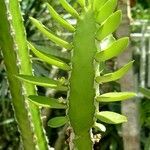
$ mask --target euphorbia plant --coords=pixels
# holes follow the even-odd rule
[[[32,102],[40,106],[53,108],[54,109],[66,109],[66,116],[61,116],[53,118],[47,123],[51,127],[57,127],[68,124],[72,130],[70,141],[70,149],[89,150],[93,149],[92,134],[92,128],[98,129],[101,131],[105,131],[105,126],[101,123],[115,124],[122,123],[127,121],[126,117],[117,113],[108,111],[99,111],[99,104],[102,103],[112,102],[124,100],[135,96],[135,94],[131,92],[113,92],[100,95],[99,85],[108,82],[118,80],[131,68],[133,61],[130,62],[114,73],[103,74],[103,69],[99,66],[106,61],[120,54],[128,45],[128,37],[124,37],[118,40],[114,38],[112,34],[118,27],[121,21],[121,11],[119,10],[114,12],[117,4],[117,0],[78,0],[79,8],[80,6],[82,11],[78,12],[65,0],[59,0],[64,9],[77,20],[76,26],[74,26],[64,19],[48,4],[47,5],[51,15],[61,26],[65,28],[73,34],[73,39],[72,43],[67,42],[56,35],[52,34],[50,30],[37,20],[34,18],[30,18],[33,24],[48,38],[53,42],[65,49],[71,54],[71,60],[69,64],[55,57],[42,52],[33,44],[29,42],[29,46],[32,52],[43,61],[49,64],[57,67],[68,72],[69,76],[69,79],[58,80],[50,79],[47,77],[38,77],[25,74],[21,74],[17,77],[23,81],[33,84],[53,88],[62,91],[66,91],[67,95],[67,99],[63,100],[34,95],[31,95],[27,98]]]
[[[73,16],[78,21],[74,27],[68,22],[59,16],[59,15],[48,3],[47,6],[49,11],[52,17],[62,26],[68,30],[73,33],[73,39],[72,43],[67,43],[69,42],[63,40],[59,37],[51,33],[48,28],[43,25],[37,20],[33,18],[30,18],[33,24],[46,36],[53,42],[69,51],[71,54],[71,60],[70,64],[67,64],[61,60],[52,56],[46,54],[37,49],[33,44],[29,43],[31,50],[36,56],[40,58],[44,61],[61,69],[68,71],[69,75],[68,81],[64,82],[57,81],[52,79],[40,77],[35,77],[23,75],[20,75],[19,78],[27,82],[32,83],[38,85],[48,86],[56,89],[66,91],[68,94],[67,100],[60,101],[56,99],[49,98],[38,96],[31,95],[28,99],[41,106],[46,106],[51,108],[66,109],[66,116],[55,117],[48,122],[48,125],[52,127],[58,127],[63,125],[67,123],[71,126],[73,134],[72,135],[73,137],[71,149],[92,149],[93,144],[91,139],[93,127],[98,128],[103,131],[105,127],[101,124],[96,121],[115,124],[126,122],[126,117],[116,113],[108,111],[99,111],[99,103],[107,102],[111,102],[123,100],[127,99],[131,97],[135,96],[135,94],[131,92],[119,92],[107,93],[100,95],[99,92],[99,84],[116,80],[120,78],[131,68],[133,61],[130,62],[124,66],[119,70],[113,73],[101,75],[103,70],[100,70],[99,64],[104,62],[118,55],[127,47],[128,43],[128,37],[124,37],[117,40],[113,37],[112,33],[116,30],[119,25],[121,21],[121,12],[120,10],[113,12],[117,4],[117,0],[96,0],[92,1],[78,0],[78,2],[81,7],[81,12],[77,12],[68,2],[64,0],[59,0],[65,10]],[[107,45],[102,49],[99,45],[102,45],[105,41],[109,41]]]

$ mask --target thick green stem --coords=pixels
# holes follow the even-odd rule
[[[92,149],[93,142],[92,144],[90,133],[87,132],[82,135],[82,133],[78,138],[76,135],[76,137],[73,142],[74,142],[75,149],[76,148],[78,148],[74,150],[92,150],[93,148]]]
[[[30,150],[29,149],[33,150],[37,148],[41,150],[45,150],[49,148],[48,147],[45,135],[42,127],[42,123],[40,117],[40,112],[37,106],[30,102],[29,101],[28,105],[25,99],[27,99],[22,96],[24,91],[26,97],[29,95],[36,94],[36,92],[34,86],[29,84],[25,84],[23,85],[24,87],[22,92],[22,88],[21,84],[15,79],[14,75],[16,75],[19,73],[31,75],[32,73],[32,69],[31,64],[29,58],[29,54],[27,46],[26,40],[22,18],[20,11],[18,0],[10,0],[8,4],[3,0],[1,1],[0,2],[0,10],[2,17],[0,20],[0,27],[1,37],[0,35],[1,41],[1,45],[8,76],[13,103],[15,113],[21,133],[23,141],[24,149]]]
[[[23,144],[23,145],[26,150],[31,149],[35,149],[35,144],[33,140],[33,130],[30,125],[30,119],[29,121],[28,111],[26,108],[24,98],[22,94],[22,90],[21,84],[17,81],[13,75],[19,74],[18,73],[18,69],[16,63],[17,59],[16,58],[15,50],[14,52],[15,45],[13,37],[10,34],[12,33],[10,27],[6,12],[6,7],[4,1],[0,1],[0,12],[1,16],[0,23],[0,43],[4,57],[4,60],[7,71],[7,74],[9,82],[12,99],[12,101],[15,113],[15,116],[18,123],[19,129],[21,133]]]
[[[15,32],[15,38],[18,48],[18,56],[21,62],[20,63],[20,74],[32,75],[32,68],[29,56],[29,53],[27,45],[25,33],[23,24],[22,17],[20,11],[18,0],[10,0],[9,6],[10,12],[12,16],[12,25]],[[39,108],[35,105],[33,103],[29,102],[29,108],[31,113],[33,125],[34,127],[35,136],[37,137],[37,143],[40,150],[42,149],[43,150],[48,149],[48,147],[42,124],[42,121],[41,121]],[[24,83],[25,88],[25,92],[26,96],[36,94],[35,88],[33,85],[26,83]]]
[[[71,61],[72,65],[72,70],[71,72],[70,83],[69,104],[68,117],[69,115],[70,122],[75,134],[74,143],[75,148],[79,149],[80,150],[91,150],[92,148],[92,144],[91,140],[90,133],[91,128],[94,123],[94,115],[95,111],[94,98],[96,95],[96,88],[95,90],[94,86],[95,71],[96,69],[94,65],[94,57],[97,51],[96,45],[95,42],[95,34],[97,30],[94,17],[94,13],[90,10],[87,11],[87,12],[82,15],[80,20],[78,22],[75,35],[73,44],[74,48],[72,57]]]

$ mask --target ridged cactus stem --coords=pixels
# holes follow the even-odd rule
[[[69,104],[68,115],[75,134],[74,142],[77,148],[83,150],[81,149],[91,150],[92,148],[92,143],[90,133],[92,125],[93,127],[94,122],[93,117],[95,113],[94,97],[96,96],[96,89],[94,88],[95,76],[95,70],[99,70],[98,69],[94,63],[94,58],[97,51],[96,45],[95,42],[95,35],[97,30],[95,22],[94,15],[93,11],[89,10],[88,11],[84,13],[81,17],[76,28],[76,32],[74,36],[74,40],[73,44],[74,46],[74,50],[72,56],[73,56],[71,61],[72,65],[72,68],[70,80],[70,91],[68,99]],[[82,112],[82,114],[79,110],[79,105]],[[79,38],[83,36],[85,38]]]
[[[13,0],[7,1],[3,0],[1,1],[0,2],[0,12],[1,16],[0,23],[0,43],[2,50],[3,54],[9,81],[12,100],[13,105],[17,122],[18,122],[19,129],[21,133],[22,138],[23,146],[25,150],[36,150],[34,149],[46,150],[49,148],[48,147],[45,135],[42,127],[42,123],[40,117],[40,112],[38,107],[32,103],[27,101],[26,102],[26,97],[31,94],[36,94],[36,92],[34,86],[26,83],[22,86],[19,81],[14,76],[19,74],[17,73],[24,73],[30,75],[32,74],[32,69],[29,57],[29,54],[27,45],[26,41],[24,28],[18,0]]]

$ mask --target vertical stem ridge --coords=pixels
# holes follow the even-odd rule
[[[19,73],[28,75],[32,75],[32,67],[29,56],[29,53],[26,40],[26,35],[23,23],[23,19],[20,12],[20,8],[18,0],[10,0],[9,4],[9,8],[12,18],[12,24],[14,31],[16,34],[14,35],[16,43],[17,43],[18,50],[16,51],[19,59],[20,60]],[[36,141],[37,146],[40,150],[44,150],[48,149],[48,144],[43,127],[39,109],[36,105],[29,101],[27,102],[29,105],[29,111],[31,114],[31,122],[34,129],[34,137]],[[26,83],[23,84],[24,87],[25,97],[29,96],[27,95],[32,95],[36,94],[36,91],[34,86],[30,84]]]
[[[95,34],[97,30],[95,22],[94,15],[93,11],[90,9],[85,12],[82,15],[80,21],[79,19],[77,24],[76,31],[76,32],[74,36],[74,40],[73,44],[74,48],[73,53],[71,60],[72,68],[70,79],[70,89],[69,93],[68,102],[69,108],[67,113],[70,121],[70,123],[74,131],[74,148],[80,150],[91,150],[92,148],[91,133],[91,129],[94,123],[94,119],[93,119],[95,112],[95,102],[94,100],[96,92],[94,83],[95,75],[94,57],[97,51],[96,45],[95,42]]]
[[[0,12],[1,16],[0,23],[0,44],[2,49],[3,57],[4,55],[4,60],[7,71],[7,75],[9,82],[12,99],[13,106],[15,113],[15,117],[18,123],[18,126],[21,133],[23,145],[25,150],[29,150],[30,149],[34,150],[35,148],[35,144],[33,140],[33,133],[28,116],[28,112],[26,108],[24,98],[22,94],[22,88],[20,82],[15,79],[14,75],[17,75],[19,71],[17,65],[16,66],[17,61],[16,52],[15,54],[16,45],[12,36],[13,32],[11,31],[10,22],[11,17],[9,16],[4,0],[1,0],[0,3]]]
[[[2,17],[0,20],[0,28],[1,34],[0,38],[1,38],[0,42],[2,49],[3,54],[8,76],[10,87],[13,105],[15,113],[16,119],[18,121],[18,125],[22,136],[22,140],[23,144],[25,150],[27,150],[32,149],[30,150],[38,149],[47,150],[48,146],[44,132],[42,127],[42,123],[40,117],[40,112],[37,106],[36,106],[30,102],[29,104],[26,100],[26,97],[31,94],[35,94],[36,92],[33,86],[29,84],[25,84],[22,88],[22,86],[19,81],[16,80],[15,75],[18,75],[18,73],[22,73],[30,75],[32,74],[32,69],[31,64],[29,60],[29,54],[26,41],[24,29],[18,1],[17,0],[13,0],[7,1],[2,0],[1,2],[0,0],[0,10]],[[25,92],[25,97],[23,96],[23,92]]]

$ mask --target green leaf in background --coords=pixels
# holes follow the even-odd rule
[[[106,130],[106,128],[103,124],[99,123],[95,123],[94,126],[95,129],[100,131],[105,132]]]
[[[98,14],[96,17],[97,24],[98,23],[100,24],[107,19],[113,12],[115,9],[117,5],[117,0],[108,0],[105,4],[104,6],[99,9]]]
[[[62,91],[67,91],[68,89],[65,85],[64,87],[60,81],[58,81],[45,77],[39,77],[27,75],[19,75],[15,77],[17,77],[17,78],[23,81],[36,85],[40,86],[47,87],[55,89]]]
[[[77,0],[77,1],[80,5],[81,7],[85,7],[85,0]]]
[[[104,74],[106,75],[96,77],[96,82],[99,83],[104,83],[117,80],[121,78],[130,70],[132,66],[134,61],[132,61],[130,62],[122,67],[122,68],[112,73]]]
[[[146,97],[150,99],[150,89],[142,88],[139,89],[142,94]]]
[[[124,116],[114,112],[108,111],[102,111],[96,114],[96,118],[101,121],[109,124],[118,124],[122,123],[127,122],[127,118]]]
[[[124,49],[128,46],[129,38],[127,37],[123,37],[125,38],[122,38],[112,43],[109,47],[104,50],[101,51],[97,53],[95,57],[96,61],[100,61],[99,62],[108,60],[116,56],[117,56],[124,51]]]
[[[35,19],[31,17],[30,18],[31,21],[42,33],[52,41],[60,46],[61,46],[69,50],[73,49],[72,48],[72,45],[67,42],[56,36],[51,33],[50,32],[48,28],[47,28],[41,23],[36,19]]]
[[[59,100],[52,98],[48,98],[44,96],[41,96],[31,95],[27,97],[29,98],[28,99],[34,103],[39,106],[52,108],[57,109],[66,109],[67,106],[59,101]]]
[[[50,13],[53,18],[65,28],[72,32],[76,31],[75,30],[75,28],[69,23],[61,17],[60,16],[53,8],[52,6],[47,3],[47,6]]]
[[[65,0],[59,0],[64,9],[69,13],[76,18],[79,18],[79,15],[77,11]]]
[[[99,11],[100,8],[101,10],[101,7],[109,0],[93,0],[94,2],[93,3],[93,7],[95,11]]]
[[[117,29],[121,21],[122,15],[121,11],[119,10],[114,13],[109,17],[108,18],[102,25],[98,31],[96,35],[97,40],[101,41],[102,40]]]
[[[42,52],[38,50],[30,43],[29,42],[29,46],[33,53],[38,57],[49,64],[52,65],[56,66],[61,69],[66,70],[70,70],[71,68],[71,67],[61,60],[53,56]]]
[[[132,92],[109,92],[111,93],[106,93],[101,95],[97,97],[96,98],[97,101],[102,102],[111,102],[122,101],[128,99],[129,99],[136,96],[136,94]]]
[[[147,137],[145,140],[145,150],[149,150],[150,148],[150,137]]]
[[[10,119],[5,120],[1,122],[0,121],[0,126],[5,126],[14,122],[15,122],[15,119],[14,118],[10,118]]]
[[[48,126],[52,127],[53,128],[57,128],[62,126],[66,124],[68,121],[67,117],[63,116],[59,117],[57,117],[53,118],[48,121]]]

